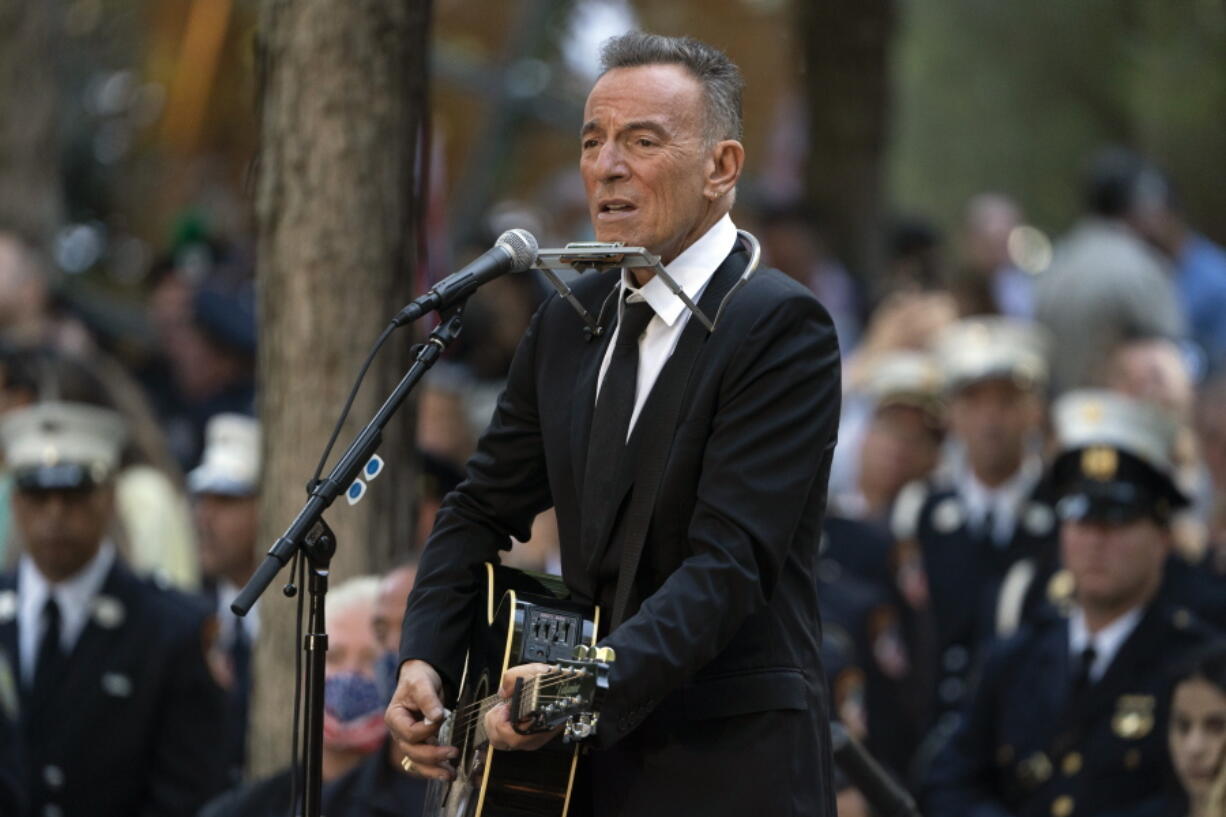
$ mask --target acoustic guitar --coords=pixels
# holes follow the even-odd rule
[[[595,733],[599,723],[599,707],[608,685],[609,664],[614,658],[612,649],[596,647],[601,609],[575,603],[560,578],[486,563],[486,601],[474,627],[454,711],[448,714],[438,736],[439,744],[457,746],[456,778],[449,782],[430,780],[423,813],[428,817],[566,817],[583,739]],[[503,700],[497,694],[503,672],[513,666],[534,661],[551,665],[553,670],[526,681],[519,681],[509,702],[512,720],[524,731],[549,731],[563,726],[561,737],[533,752],[499,751],[492,748],[484,729],[484,715]]]

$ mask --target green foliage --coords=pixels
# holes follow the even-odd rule
[[[952,228],[968,196],[990,189],[1018,197],[1033,222],[1056,233],[1064,230],[1079,211],[1079,177],[1086,158],[1096,147],[1113,142],[1136,148],[1168,167],[1181,191],[1192,221],[1220,240],[1226,239],[1226,44],[1226,5],[1219,0],[1033,0],[1012,3],[994,0],[912,0],[907,4],[895,59],[897,105],[891,165],[894,199],[902,210],[925,213]]]

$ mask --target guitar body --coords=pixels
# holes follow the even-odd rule
[[[460,748],[454,782],[429,781],[423,813],[429,817],[566,817],[580,749],[578,744],[555,740],[533,752],[498,751],[489,747],[482,721],[489,697],[496,694],[503,672],[511,666],[535,662],[554,664],[574,658],[576,645],[595,646],[599,624],[599,609],[573,603],[559,577],[524,572],[486,563],[485,619],[474,626],[456,706],[439,733],[439,742]],[[550,698],[542,688],[541,703]]]

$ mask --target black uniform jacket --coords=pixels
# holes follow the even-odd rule
[[[777,271],[762,271],[732,297],[715,331],[707,337],[689,378],[636,579],[637,599],[625,621],[602,641],[617,651],[593,761],[596,814],[833,814],[826,690],[819,657],[820,631],[815,572],[820,527],[841,399],[838,348],[831,319],[808,291]],[[462,485],[445,499],[423,558],[404,624],[402,658],[424,658],[452,683],[459,677],[478,579],[473,567],[494,558],[512,535],[526,540],[533,516],[551,505],[556,506],[564,580],[577,598],[607,598],[609,588],[598,586],[598,571],[616,525],[615,513],[592,547],[581,544],[579,508],[596,383],[608,338],[585,341],[584,323],[566,302],[552,297],[539,309],[515,356],[506,388]],[[617,284],[617,272],[581,279],[573,291],[594,315]],[[675,354],[664,367],[631,434],[628,457],[653,421],[661,382],[677,377]],[[747,255],[736,248],[717,270],[709,290],[743,271]],[[607,500],[621,509],[631,479]],[[707,332],[691,317],[684,332]]]
[[[194,815],[201,805],[225,785],[224,754],[221,750],[226,728],[223,694],[206,668],[205,655],[207,612],[199,600],[137,578],[123,562],[117,559],[95,600],[94,610],[68,659],[67,670],[53,696],[35,710],[24,686],[19,720],[24,737],[25,782],[32,813],[126,817],[146,815]],[[15,617],[0,622],[0,647],[18,667],[18,629]],[[15,575],[0,576],[0,593],[18,590]]]
[[[1167,765],[1166,715],[1170,669],[1187,653],[1208,643],[1215,636],[1185,610],[1159,600],[1151,604],[1102,677],[1074,700],[1072,659],[1069,653],[1067,619],[1055,614],[1022,629],[1015,637],[991,650],[970,709],[930,769],[923,813],[946,817],[1019,815],[1107,815],[1133,817],[1164,814]]]

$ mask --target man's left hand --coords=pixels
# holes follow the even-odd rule
[[[510,719],[509,701],[513,693],[516,680],[522,678],[526,682],[531,678],[555,670],[551,666],[539,663],[521,665],[511,668],[504,673],[498,694],[504,700],[486,713],[484,723],[491,746],[497,750],[515,750],[528,751],[538,749],[548,743],[562,731],[562,727],[538,734],[522,735],[516,732]],[[525,721],[520,727],[528,726]]]

